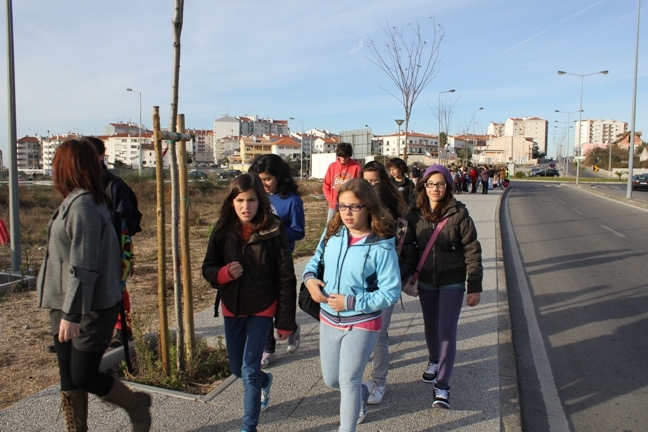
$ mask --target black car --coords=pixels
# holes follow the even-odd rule
[[[559,177],[560,175],[558,171],[559,170],[549,168],[548,169],[544,169],[531,174],[532,177]]]
[[[188,174],[188,178],[191,179],[197,179],[199,180],[207,178],[208,176],[207,174],[201,171],[190,171]]]
[[[237,177],[243,173],[239,170],[227,170],[220,173],[219,176],[220,179],[229,179]]]
[[[633,190],[648,190],[648,174],[639,174],[633,176],[632,189]]]

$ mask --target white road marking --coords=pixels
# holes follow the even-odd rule
[[[562,204],[565,204],[565,202],[559,199],[557,199],[558,202]]]
[[[604,225],[600,224],[601,227],[620,237],[622,238],[626,238],[626,236]]]
[[[582,216],[583,216],[583,213],[573,208],[572,209],[573,211]]]

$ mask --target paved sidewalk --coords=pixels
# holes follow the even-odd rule
[[[420,307],[417,298],[403,296],[403,304],[396,305],[389,332],[391,364],[385,397],[381,405],[369,406],[368,415],[357,431],[420,431],[443,430],[478,431],[520,430],[514,362],[508,338],[508,307],[505,281],[502,277],[498,211],[502,192],[498,190],[485,194],[464,194],[456,197],[467,205],[476,224],[483,249],[484,289],[480,305],[474,308],[463,307],[458,332],[458,352],[451,384],[451,411],[432,409],[432,385],[420,381],[427,359]],[[270,406],[260,417],[259,431],[333,431],[338,429],[339,394],[323,384],[319,362],[319,324],[299,310],[298,321],[301,326],[302,345],[295,353],[287,354],[285,341],[277,343],[278,360],[267,369],[274,375]],[[242,384],[239,379],[208,403],[154,393],[153,431],[239,431],[242,414]],[[0,431],[60,431],[65,429],[62,416],[57,417],[59,403],[56,385],[0,411]],[[93,431],[113,431],[130,430],[126,413],[90,397],[89,429]],[[222,334],[222,319],[213,317],[213,309],[196,314],[196,329],[200,337]],[[296,270],[299,276],[307,260],[296,261]],[[367,377],[371,369],[370,364],[364,373]]]

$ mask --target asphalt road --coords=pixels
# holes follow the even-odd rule
[[[644,431],[648,422],[648,337],[648,211],[591,194],[577,187],[551,183],[516,182],[501,207],[502,234],[514,339],[518,368],[523,422],[525,431]]]

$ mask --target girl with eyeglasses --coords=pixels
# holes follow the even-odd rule
[[[382,326],[382,310],[396,303],[400,294],[401,279],[394,239],[395,225],[393,218],[381,204],[372,186],[364,179],[353,179],[341,185],[337,198],[336,213],[329,223],[310,262],[306,265],[303,276],[307,289],[314,300],[320,303],[320,359],[324,382],[341,393],[339,431],[352,432],[365,417],[370,390],[362,384],[362,376]],[[324,264],[323,281],[316,278],[318,264],[321,259]]]
[[[409,224],[402,258],[403,276],[413,274],[436,227],[442,220],[447,219],[426,258],[418,279],[419,297],[423,314],[426,343],[428,350],[428,362],[422,378],[424,382],[433,384],[433,407],[449,409],[449,384],[456,356],[456,345],[458,322],[465,291],[467,306],[475,306],[479,303],[483,276],[481,249],[474,223],[465,206],[452,196],[453,179],[447,168],[441,165],[431,165],[416,186],[417,198],[416,206],[408,219]]]

